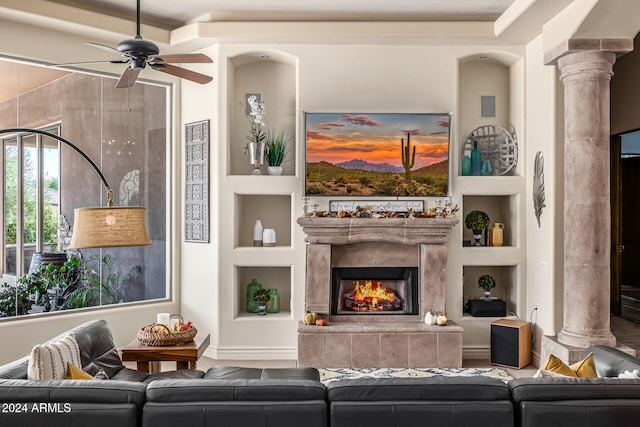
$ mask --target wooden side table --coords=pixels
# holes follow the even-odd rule
[[[169,346],[148,346],[141,343],[136,339],[122,349],[122,361],[133,361],[137,362],[137,370],[153,373],[160,372],[160,361],[176,361],[176,369],[195,369],[197,361],[202,355],[210,343],[210,334],[204,335],[198,333],[192,342],[183,345]]]

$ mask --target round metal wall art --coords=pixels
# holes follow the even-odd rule
[[[465,155],[469,155],[473,147],[474,140],[478,142],[478,148],[480,152],[482,160],[490,160],[495,174],[500,175],[506,175],[513,172],[517,164],[518,156],[518,148],[516,136],[514,130],[510,131],[500,126],[488,125],[478,127],[469,133],[464,143],[463,149]]]

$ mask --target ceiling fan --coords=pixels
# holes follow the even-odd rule
[[[62,66],[91,63],[105,63],[128,64],[127,68],[122,73],[115,87],[120,88],[127,88],[134,85],[140,72],[148,66],[152,69],[202,84],[212,81],[212,77],[183,68],[172,65],[170,63],[212,63],[213,61],[206,55],[197,53],[160,55],[158,46],[151,41],[143,39],[140,33],[140,0],[137,1],[136,36],[131,39],[127,39],[119,43],[115,48],[101,44],[88,42],[86,44],[111,52],[117,52],[126,59],[122,60],[97,61],[62,64]]]

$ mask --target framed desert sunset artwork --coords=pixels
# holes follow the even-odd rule
[[[305,192],[306,196],[407,196],[411,197],[446,196],[448,191],[450,120],[450,114],[414,113],[312,113],[306,112],[305,117],[306,151]]]

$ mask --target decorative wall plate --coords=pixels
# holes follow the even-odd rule
[[[472,149],[474,140],[478,141],[478,148],[480,151],[482,160],[490,160],[495,174],[500,175],[505,175],[514,171],[517,164],[518,154],[518,147],[515,132],[512,128],[511,132],[504,128],[492,125],[486,125],[477,128],[469,133],[464,143],[463,149],[464,155],[469,155]]]

